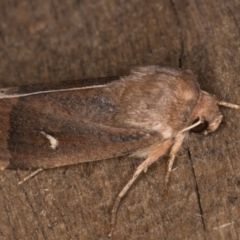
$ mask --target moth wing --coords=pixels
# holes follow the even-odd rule
[[[1,117],[1,132],[5,132],[3,142],[6,147],[8,152],[0,155],[0,163],[2,168],[17,169],[52,168],[84,162],[95,161],[129,154],[153,144],[157,141],[160,141],[159,136],[152,134],[147,131],[140,128],[135,128],[116,126],[114,122],[115,108],[115,102],[111,98],[101,94],[97,88],[80,91],[72,91],[49,93],[11,99],[1,99],[0,104],[5,111]],[[11,124],[6,131],[7,122]]]

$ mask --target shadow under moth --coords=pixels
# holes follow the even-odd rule
[[[200,89],[195,76],[190,70],[174,69],[166,67],[148,66],[133,69],[129,75],[115,80],[110,78],[90,80],[69,83],[32,85],[15,88],[0,89],[0,169],[36,169],[31,175],[24,179],[21,183],[44,169],[54,168],[63,166],[107,159],[114,157],[127,155],[144,159],[132,177],[119,194],[112,209],[110,237],[112,235],[118,208],[121,200],[138,176],[163,155],[168,154],[169,158],[165,183],[168,181],[175,157],[189,131],[206,133],[215,131],[221,122],[222,118],[218,105],[222,105],[233,108],[240,109],[238,105],[219,101],[212,95]]]

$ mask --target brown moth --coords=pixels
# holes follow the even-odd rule
[[[117,210],[121,199],[142,171],[146,171],[149,166],[165,154],[169,154],[168,170],[166,176],[166,184],[168,181],[175,157],[189,131],[207,133],[215,131],[219,126],[223,117],[219,110],[217,105],[223,105],[234,108],[239,109],[239,106],[219,101],[215,97],[200,89],[195,76],[190,70],[173,69],[167,67],[150,66],[133,69],[130,75],[123,77],[118,80],[110,79],[104,79],[74,83],[54,85],[40,85],[26,86],[19,88],[12,88],[0,89],[0,130],[1,134],[0,141],[0,169],[37,169],[30,177],[42,170],[80,163],[107,159],[113,157],[127,155],[144,159],[143,163],[139,166],[131,179],[119,194],[113,207],[111,223],[112,227],[110,235],[112,234]],[[23,183],[28,177],[19,183]],[[89,83],[94,85],[89,87]],[[84,85],[80,87],[80,83]]]

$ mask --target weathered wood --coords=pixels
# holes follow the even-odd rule
[[[84,1],[59,1],[1,0],[0,5],[0,86],[18,86],[23,84],[55,82],[96,77],[122,75],[127,73],[132,66],[157,64],[191,69],[196,74],[203,89],[216,95],[221,99],[240,104],[239,96],[240,86],[239,82],[240,42],[239,20],[240,3],[234,0],[224,1],[193,1],[189,0],[177,1],[158,0],[146,1],[131,0],[127,1],[98,0]],[[218,131],[206,137],[192,134],[175,163],[176,170],[171,174],[168,197],[163,199],[163,185],[166,168],[166,158],[161,160],[153,166],[138,181],[123,200],[118,213],[114,239],[240,239],[240,203],[240,163],[239,158],[240,130],[239,123],[240,113],[235,110],[222,109],[225,119]],[[46,171],[21,186],[17,185],[18,180],[29,172],[4,171],[0,173],[0,206],[1,210],[0,231],[0,239],[106,239],[110,228],[110,212],[116,196],[130,178],[141,160],[121,158]]]

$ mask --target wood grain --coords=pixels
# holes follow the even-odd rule
[[[1,87],[16,86],[32,83],[56,83],[63,81],[105,76],[126,75],[133,66],[158,64],[164,66],[189,68],[197,75],[202,89],[214,94],[226,101],[240,104],[239,95],[240,87],[239,78],[240,46],[239,39],[240,3],[234,0],[224,1],[208,0],[192,1],[188,0],[178,1],[101,0],[79,1],[1,0],[0,5],[0,79]],[[148,170],[133,187],[123,201],[119,210],[114,239],[240,239],[240,206],[239,202],[240,194],[239,125],[240,113],[230,109],[221,109],[225,119],[218,131],[208,136],[192,135],[185,143],[181,153],[177,159],[170,181],[168,197],[164,199],[162,195],[163,185],[166,168],[166,159],[162,159]],[[92,163],[46,171],[19,187],[16,182],[29,172],[2,171],[0,175],[0,206],[1,210],[0,231],[0,239],[106,239],[110,228],[109,224],[111,208],[118,193],[130,178],[141,160],[119,158],[100,162]]]

